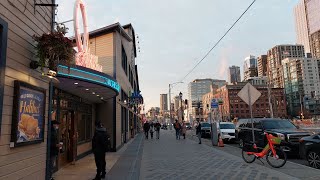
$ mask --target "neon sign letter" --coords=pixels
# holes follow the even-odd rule
[[[74,9],[74,22],[75,38],[77,46],[78,51],[75,56],[75,59],[76,65],[82,66],[102,72],[102,67],[98,62],[98,57],[90,53],[89,44],[88,42],[89,40],[88,26],[85,6],[82,0],[76,0],[75,6]],[[81,39],[81,35],[79,30],[78,13],[79,7],[80,9],[83,21],[83,26],[84,30],[83,37],[83,42]]]

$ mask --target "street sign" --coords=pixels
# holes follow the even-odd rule
[[[211,108],[215,108],[213,109],[218,108],[219,105],[217,100],[216,99],[212,99],[211,104]]]
[[[247,83],[241,90],[238,94],[239,97],[250,106],[252,106],[261,95],[261,93],[254,87],[249,83]]]

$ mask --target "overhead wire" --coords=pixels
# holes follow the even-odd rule
[[[218,46],[219,44],[224,38],[232,29],[237,23],[246,13],[256,1],[257,0],[253,0],[252,2],[240,16],[232,25],[224,34],[215,44],[205,55],[189,72],[179,81],[182,81],[195,70],[197,66],[210,54],[212,50]]]

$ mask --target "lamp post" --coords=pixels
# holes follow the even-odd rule
[[[183,112],[182,99],[182,95],[183,95],[181,91],[179,94],[179,95],[181,103],[180,105],[181,107],[180,106],[181,112],[181,122],[183,122]]]
[[[171,125],[170,123],[170,128],[172,128],[172,126],[171,126],[173,122],[172,120],[171,109],[172,109],[171,106],[171,89],[174,84],[182,83],[184,82],[178,81],[180,82],[176,82],[169,84],[169,109],[170,121]]]

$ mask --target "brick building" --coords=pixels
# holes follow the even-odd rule
[[[237,118],[250,118],[250,113],[249,106],[237,95],[241,89],[245,86],[246,83],[239,83],[236,85],[227,85],[222,87],[218,89],[216,95],[215,93],[214,98],[221,98],[224,104],[219,106],[219,111],[222,115],[224,121],[228,121]],[[255,88],[261,92],[261,97],[254,103],[253,108],[253,117],[258,118],[270,117],[270,112],[268,94],[268,89],[266,85],[255,85]],[[271,100],[273,107],[274,117],[282,118],[287,117],[286,102],[283,88],[271,88],[270,92],[272,97]]]

